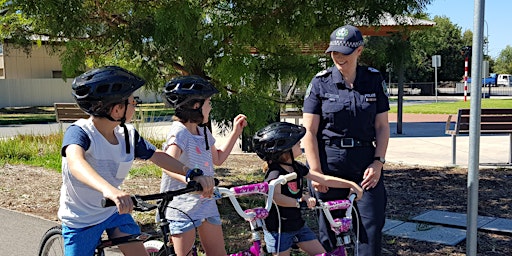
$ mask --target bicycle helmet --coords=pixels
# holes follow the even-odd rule
[[[82,110],[93,116],[104,117],[114,122],[120,122],[120,126],[124,128],[125,137],[126,153],[130,154],[130,146],[128,132],[126,125],[126,114],[128,103],[128,99],[132,94],[135,91],[146,83],[143,79],[128,71],[120,67],[114,66],[108,66],[88,71],[75,78],[72,84],[72,94],[75,100]],[[123,118],[117,120],[112,118],[109,112],[110,107],[116,104],[123,104],[125,105]]]
[[[295,144],[304,136],[306,131],[304,127],[285,122],[275,122],[259,130],[253,137],[252,141],[254,150],[260,158],[266,161],[275,160],[283,153],[290,151]]]
[[[219,92],[211,83],[201,77],[194,75],[190,76],[183,76],[177,77],[166,83],[164,87],[164,97],[169,105],[174,108],[179,108],[183,106],[187,103],[193,100],[197,100],[201,102],[215,94]]]
[[[75,78],[72,84],[72,94],[75,100],[82,110],[92,115],[97,116],[109,117],[108,112],[108,108],[114,104],[121,103],[125,100],[135,91],[144,85],[145,81],[141,78],[130,72],[120,67],[114,66],[107,66],[88,71]]]

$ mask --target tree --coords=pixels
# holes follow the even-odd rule
[[[117,64],[128,68],[143,76],[148,82],[148,89],[157,90],[168,80],[175,76],[193,74],[208,78],[221,90],[220,96],[214,98],[213,118],[223,124],[228,124],[237,112],[247,113],[250,126],[245,133],[249,136],[275,118],[279,103],[276,93],[277,82],[296,83],[297,87],[305,88],[313,75],[321,69],[324,49],[305,55],[301,50],[304,45],[313,46],[320,42],[327,42],[329,35],[334,28],[354,20],[369,24],[375,24],[381,14],[388,13],[392,15],[414,13],[424,8],[432,0],[401,0],[294,1],[290,0],[272,1],[266,0],[256,1],[236,0],[232,1],[154,0],[139,1],[117,0],[106,1],[94,0],[1,0],[4,11],[1,21],[0,36],[21,47],[32,44],[32,39],[43,40],[50,46],[65,47],[60,55],[65,76],[71,77],[91,67],[109,64]]]
[[[499,74],[512,74],[512,48],[509,44],[500,53],[495,62],[495,72]]]
[[[432,55],[441,55],[442,59],[442,64],[438,71],[438,79],[441,81],[457,81],[461,80],[464,74],[464,58],[459,51],[468,42],[464,42],[460,27],[452,23],[447,17],[441,16],[435,16],[433,20],[437,24],[433,27],[428,29],[417,31],[413,31],[410,38],[413,66],[407,70],[408,78],[414,81],[433,81],[434,68],[432,66]]]

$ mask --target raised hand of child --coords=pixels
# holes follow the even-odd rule
[[[243,128],[247,126],[246,116],[242,114],[238,114],[234,119],[233,124],[233,128],[236,135],[239,136],[242,134]]]

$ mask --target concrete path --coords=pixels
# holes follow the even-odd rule
[[[58,224],[58,223],[40,218],[35,216],[0,208],[0,230],[3,230],[0,233],[0,255],[24,256],[25,255],[37,255],[40,240],[44,233],[50,228]]]

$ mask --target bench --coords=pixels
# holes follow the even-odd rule
[[[281,112],[280,115],[280,121],[283,122],[288,122],[293,123],[297,125],[300,125],[302,121],[302,112],[294,111],[291,111],[287,112]],[[292,120],[293,120],[293,122],[289,121]]]
[[[480,134],[508,134],[510,139],[509,147],[509,157],[508,164],[512,164],[512,108],[508,109],[481,109]],[[456,165],[456,136],[460,134],[469,134],[470,124],[470,109],[458,109],[457,119],[454,128],[451,130],[451,123],[452,115],[449,115],[447,121],[446,120],[445,134],[451,135],[452,139],[452,164]]]
[[[65,122],[74,122],[82,118],[89,118],[89,114],[88,114],[82,110],[80,108],[76,103],[54,103],[55,114],[56,116],[56,121],[60,123],[60,128],[62,131],[62,123]]]

